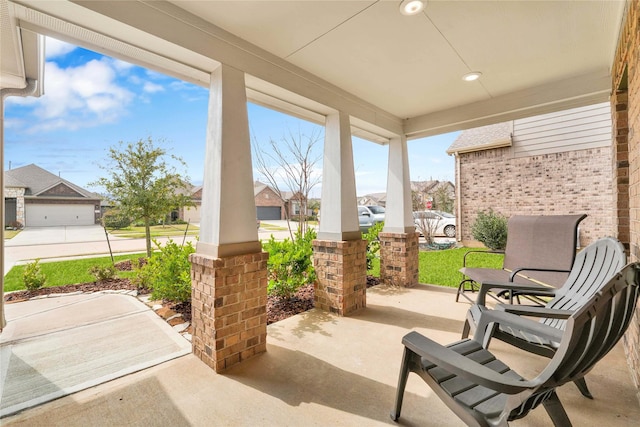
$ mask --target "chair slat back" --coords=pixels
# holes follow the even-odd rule
[[[585,306],[577,311],[568,319],[566,331],[559,348],[547,369],[553,369],[553,382],[558,385],[581,378],[603,357],[608,353],[624,334],[632,318],[638,300],[640,280],[640,264],[632,263],[627,265],[587,302]]]
[[[587,216],[583,214],[577,215],[560,215],[536,216],[514,215],[508,220],[508,230],[503,267],[510,270],[522,267],[570,270],[576,256],[577,238],[577,225]]]
[[[623,245],[617,240],[613,238],[603,238],[593,243],[578,253],[568,278],[564,285],[557,290],[555,297],[545,306],[549,308],[574,311],[580,308],[608,282],[625,265],[626,257]],[[564,329],[565,320],[555,319],[543,319],[542,323],[559,328]]]

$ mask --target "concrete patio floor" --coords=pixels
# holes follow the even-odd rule
[[[107,426],[120,425],[143,426],[353,426],[394,425],[388,415],[393,403],[402,350],[401,337],[411,330],[416,330],[442,343],[458,340],[468,303],[455,303],[452,290],[424,285],[409,290],[380,286],[368,289],[367,308],[356,316],[341,318],[316,309],[268,326],[268,351],[231,369],[223,375],[217,374],[190,354],[31,409],[1,420],[5,426]],[[595,400],[584,399],[571,383],[557,391],[574,426],[637,426],[640,419],[640,406],[620,343],[586,378]],[[410,375],[399,426],[453,426],[462,424],[416,375]],[[494,342],[491,347],[497,356],[508,361],[525,377],[533,375],[546,363],[545,359],[515,351],[502,343]],[[553,425],[541,406],[523,420],[513,422],[512,426],[548,426]]]

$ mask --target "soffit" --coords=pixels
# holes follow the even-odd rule
[[[248,85],[260,102],[285,111],[289,102],[295,115],[306,116],[296,108],[311,109],[310,119],[339,109],[349,113],[362,131],[387,138],[395,132],[414,137],[479,126],[606,100],[610,90],[610,70],[624,9],[625,1],[430,1],[420,15],[408,17],[398,13],[399,1],[129,1],[125,2],[17,0],[13,2],[79,28],[73,31],[28,17],[20,21],[23,28],[64,35],[67,39],[106,53],[206,86],[207,74],[221,61],[248,72]],[[474,69],[483,73],[481,80],[471,83],[462,82],[461,75]],[[98,41],[100,37],[113,41],[111,45]]]

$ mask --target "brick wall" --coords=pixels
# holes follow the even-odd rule
[[[585,213],[589,216],[580,224],[580,244],[584,246],[601,237],[612,236],[616,233],[613,215],[612,152],[610,148],[589,149],[527,157],[513,158],[510,146],[496,149],[460,154],[460,187],[462,204],[461,209],[461,239],[466,242],[472,241],[471,228],[479,210],[492,209],[507,216],[516,214],[529,215],[543,215]]]
[[[23,188],[14,188],[6,187],[4,190],[4,198],[16,198],[16,221],[20,222],[23,226],[25,223],[25,201],[24,197],[25,189]]]
[[[265,206],[281,206],[281,219],[285,219],[285,205],[275,192],[271,188],[267,187],[255,196],[255,203],[256,207]]]
[[[213,258],[198,254],[190,254],[192,287],[192,314],[193,336],[192,341],[193,353],[217,372],[221,372],[238,363],[255,355],[266,351],[267,299],[267,269],[268,253],[262,252],[222,258]]]
[[[628,3],[628,9],[625,23],[622,27],[615,59],[612,65],[612,87],[616,90],[626,90],[627,100],[627,121],[628,131],[627,136],[629,165],[628,169],[629,219],[629,234],[630,258],[634,261],[640,261],[640,76],[636,74],[637,66],[640,61],[640,29],[638,22],[640,15],[640,2],[635,0]],[[640,309],[637,308],[628,331],[623,340],[629,364],[636,387],[640,390]],[[612,108],[620,108],[621,100],[616,95],[612,99]]]
[[[313,261],[317,276],[314,291],[315,307],[319,309],[332,312],[342,316],[348,316],[366,307],[366,250],[367,242],[361,239],[348,241],[335,241],[313,240]]]
[[[419,233],[387,233],[379,232],[380,248],[380,276],[383,282],[390,285],[404,287],[411,287],[418,284],[419,262]]]

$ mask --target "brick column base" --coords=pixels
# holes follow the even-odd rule
[[[219,258],[215,258],[197,253],[190,254],[192,287],[192,343],[193,353],[216,372],[220,372],[239,362],[266,351],[267,262],[269,255],[265,252]]]
[[[380,275],[383,283],[390,285],[404,287],[410,287],[415,286],[418,282],[419,250],[419,233],[387,233],[379,232],[380,248]]]
[[[324,310],[332,312],[342,316],[348,316],[366,307],[366,241],[359,239],[348,241],[313,240],[313,260],[317,278],[314,288],[315,294],[315,307]]]

